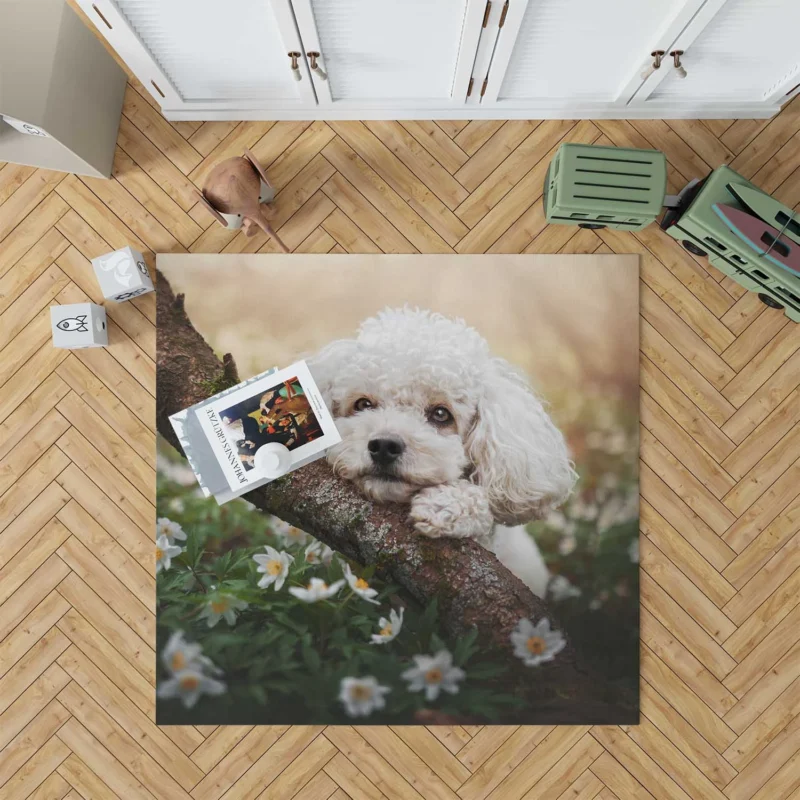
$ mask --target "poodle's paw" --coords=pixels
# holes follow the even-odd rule
[[[466,537],[486,541],[491,537],[494,521],[489,508],[488,496],[483,488],[467,481],[461,481],[454,484],[445,484],[426,488],[420,491],[412,498],[410,516],[416,530],[430,538],[449,537],[461,538]]]

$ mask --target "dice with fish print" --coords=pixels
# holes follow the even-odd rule
[[[88,302],[75,304],[50,306],[53,346],[57,348],[74,349],[108,346],[108,338],[106,312],[104,307]]]
[[[152,291],[154,287],[146,264],[142,254],[127,245],[126,247],[94,258],[92,262],[100,288],[105,299],[117,302],[122,302]]]

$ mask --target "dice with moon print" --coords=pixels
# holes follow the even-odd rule
[[[153,284],[149,272],[142,254],[127,245],[123,248],[92,259],[94,270],[103,295],[105,299],[117,302],[122,302],[154,290]]]
[[[108,340],[106,312],[104,307],[88,302],[75,304],[50,306],[53,346],[57,348],[72,349],[108,346]]]

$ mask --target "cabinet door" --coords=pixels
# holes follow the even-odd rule
[[[703,9],[705,19],[694,20],[670,45],[670,50],[684,50],[681,60],[687,76],[681,79],[670,59],[636,95],[634,103],[669,106],[695,105],[699,112],[716,103],[779,103],[795,91],[800,80],[800,2],[793,0],[716,0]]]
[[[298,82],[288,52],[300,52],[300,41],[288,0],[131,0],[78,0],[83,9],[164,109],[184,111],[198,110],[202,113],[238,109],[292,108],[317,105],[307,74]],[[306,71],[302,58],[298,69]]]
[[[291,0],[306,57],[318,52],[317,63],[327,75],[326,80],[313,73],[312,80],[320,106],[371,108],[386,110],[408,108],[439,108],[464,102],[487,0],[323,0]]]
[[[500,32],[488,75],[482,103],[555,110],[607,108],[611,105],[623,105],[641,84],[640,74],[652,50],[658,49],[661,41],[675,36],[704,0],[615,0],[611,2],[587,0],[510,0],[506,23]],[[520,21],[511,24],[515,11]]]

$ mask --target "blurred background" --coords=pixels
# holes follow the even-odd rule
[[[384,308],[408,304],[463,318],[487,339],[492,351],[523,369],[550,406],[550,413],[567,438],[580,479],[573,496],[547,519],[528,525],[555,576],[548,597],[579,650],[622,689],[635,692],[638,685],[638,390],[639,379],[638,264],[637,256],[413,255],[262,256],[244,255],[159,255],[157,264],[177,293],[184,293],[186,309],[195,326],[218,353],[232,352],[243,379],[273,366],[285,366],[337,338],[355,336],[359,323]]]

